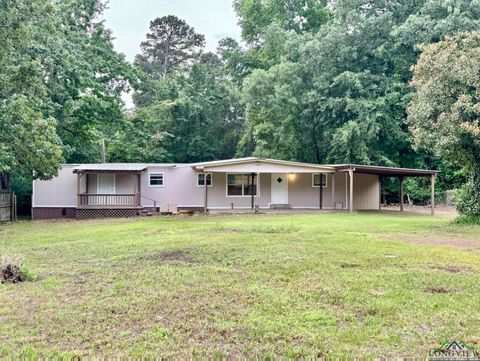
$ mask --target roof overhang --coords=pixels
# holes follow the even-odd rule
[[[332,173],[336,170],[332,167],[306,163],[260,158],[255,158],[243,158],[209,162],[197,163],[192,165],[196,170],[206,172],[219,172],[242,173],[324,173]]]
[[[384,167],[380,166],[370,166],[350,164],[343,164],[341,165],[331,165],[338,171],[346,171],[352,169],[355,173],[370,174],[378,175],[383,176],[399,177],[403,176],[418,177],[424,177],[438,174],[438,171],[434,170],[415,169],[409,168]]]
[[[83,164],[76,167],[73,170],[74,173],[113,173],[111,172],[120,173],[136,173],[143,172],[148,167],[144,164],[129,164],[107,163],[100,164]]]

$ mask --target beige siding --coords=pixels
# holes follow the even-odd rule
[[[115,193],[120,194],[131,194],[135,193],[135,184],[137,181],[137,174],[129,174],[123,173],[125,174],[116,174],[115,177]]]
[[[379,178],[377,175],[363,174],[354,174],[354,189],[353,206],[355,210],[379,210],[379,200],[380,188]]]
[[[88,177],[88,186],[87,193],[94,194],[98,193],[97,192],[97,174],[88,174],[81,178],[84,178]]]
[[[186,207],[204,207],[204,187],[197,187],[197,171],[189,166],[168,167],[150,166],[145,172],[141,173],[141,204],[146,207],[154,205],[152,200],[157,201],[157,206],[164,206],[170,204]],[[63,166],[57,178],[50,181],[34,181],[33,207],[76,207],[77,175],[73,173],[74,165]],[[319,187],[312,187],[312,173],[307,173],[289,174],[288,195],[288,203],[295,208],[319,208]],[[251,204],[251,196],[237,197],[228,197],[226,193],[226,172],[213,173],[213,187],[208,187],[208,208],[213,209],[228,209],[232,207],[237,209],[250,208]],[[377,175],[354,174],[354,209],[378,209],[379,199],[379,179]],[[255,203],[262,208],[268,208],[271,200],[271,174],[262,172],[259,177],[259,195],[255,199]],[[116,173],[116,193],[134,193],[136,189],[137,175]],[[345,172],[337,172],[335,176],[335,202],[342,204],[343,208],[347,207],[346,191],[348,186],[348,180]],[[81,192],[97,193],[97,177],[94,173],[81,178]],[[323,209],[330,209],[332,202],[332,174],[327,174],[327,187],[323,188]],[[149,174],[153,172],[162,172],[164,176],[164,185],[160,187],[150,187]]]
[[[77,203],[77,175],[72,172],[75,165],[65,165],[60,170],[58,176],[48,181],[35,180],[33,183],[34,190],[32,200],[32,207],[76,207]]]

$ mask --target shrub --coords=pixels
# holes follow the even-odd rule
[[[469,223],[480,223],[480,174],[474,172],[467,181],[461,188],[457,189],[454,195],[454,202],[457,209],[460,214],[465,218],[470,220]]]

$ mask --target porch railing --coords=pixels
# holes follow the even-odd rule
[[[81,207],[137,207],[141,206],[140,197],[140,193],[124,194],[97,194],[83,193],[78,195],[78,206]]]

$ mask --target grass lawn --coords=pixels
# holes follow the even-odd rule
[[[27,268],[39,276],[36,281],[12,285],[0,285],[0,354],[31,357],[64,355],[119,356],[141,357],[244,356],[423,356],[446,339],[454,339],[477,345],[480,341],[480,227],[458,225],[447,219],[395,214],[390,215],[371,213],[349,215],[337,214],[245,215],[178,217],[70,222],[22,222],[11,225],[0,225],[0,235],[6,232],[6,247],[24,256]]]

